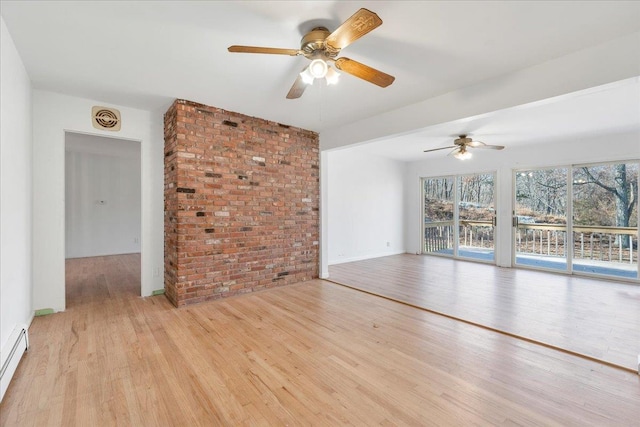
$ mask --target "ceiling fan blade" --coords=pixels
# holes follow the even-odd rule
[[[472,145],[473,148],[487,149],[500,150],[504,149],[506,147],[497,145],[490,145],[484,144],[482,145],[474,146]]]
[[[270,54],[274,54],[294,56],[302,55],[301,51],[297,49],[289,49],[275,48],[263,47],[247,46],[233,45],[227,48],[229,52],[238,53],[249,53]]]
[[[471,140],[470,142],[466,143],[467,146],[477,148],[479,148],[488,145],[480,141]]]
[[[358,62],[347,58],[342,57],[335,60],[335,66],[340,70],[357,77],[384,88],[392,84],[395,79],[395,77],[382,72]]]
[[[363,8],[362,8],[349,18],[326,38],[326,44],[330,49],[339,50],[344,48],[382,24],[382,20],[375,13]]]
[[[290,89],[286,97],[288,99],[296,99],[301,97],[303,93],[307,86],[300,75],[298,75],[294,83]]]
[[[438,151],[441,150],[453,148],[460,148],[456,146],[446,146],[448,147],[443,147],[434,149],[424,150],[425,153],[428,152]]]
[[[461,147],[459,146],[455,146],[455,148],[446,155],[448,156],[455,155],[457,153],[461,152]],[[452,147],[448,147],[446,148],[450,148]]]

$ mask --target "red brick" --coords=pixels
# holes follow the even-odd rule
[[[285,128],[279,124],[183,100],[176,100],[165,115],[165,295],[176,307],[316,278],[318,274],[319,202],[319,160],[318,137],[316,133],[293,127]],[[237,123],[237,128],[224,124],[225,120]],[[188,188],[194,192],[177,192],[177,188]]]

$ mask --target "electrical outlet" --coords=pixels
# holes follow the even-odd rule
[[[139,243],[139,238],[135,237],[134,239],[134,243],[137,244]]]
[[[158,267],[154,269],[153,273],[153,277],[159,277],[160,275],[160,268]]]
[[[388,240],[386,243],[387,248],[388,247],[390,247],[390,243]]]

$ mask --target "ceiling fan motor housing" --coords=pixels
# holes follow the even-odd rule
[[[454,144],[460,146],[464,146],[469,144],[472,142],[472,138],[469,138],[465,135],[460,135],[459,138],[458,138],[454,140]]]
[[[324,27],[316,27],[304,36],[301,41],[301,49],[307,57],[316,55],[320,50],[326,57],[335,58],[339,52],[327,48],[325,41],[330,34],[329,30]]]

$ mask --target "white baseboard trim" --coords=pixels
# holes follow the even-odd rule
[[[408,253],[404,251],[397,251],[387,252],[375,254],[371,254],[358,256],[345,258],[341,258],[336,260],[329,260],[327,265],[333,265],[370,259],[383,257],[388,256],[403,254]]]

